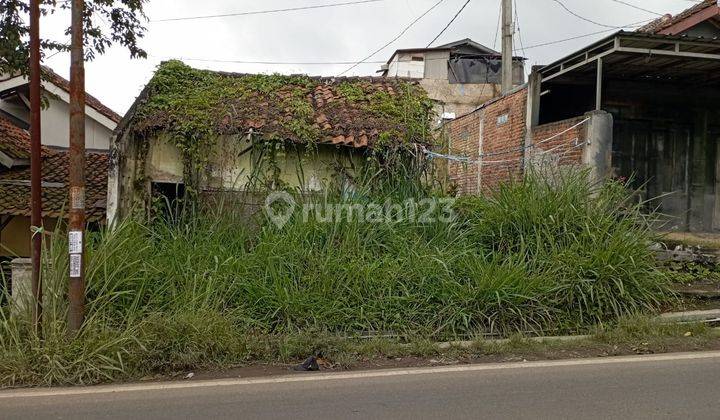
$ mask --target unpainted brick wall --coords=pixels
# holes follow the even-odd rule
[[[452,121],[446,126],[446,130],[449,140],[449,154],[463,156],[467,157],[474,162],[478,159],[480,151],[480,124],[482,116],[482,108],[462,117]],[[448,165],[449,180],[451,185],[459,194],[465,195],[478,194],[478,165],[474,163],[461,163],[454,161],[450,161]]]
[[[469,157],[473,162],[477,162],[482,152],[482,162],[469,164],[453,162],[449,165],[449,174],[450,182],[460,194],[475,194],[490,192],[501,183],[522,175],[525,135],[527,89],[522,89],[503,97],[498,98],[472,113],[448,123],[446,128],[449,138],[450,154]],[[480,175],[478,178],[478,171],[481,166]]]
[[[582,159],[587,138],[587,123],[578,125],[587,118],[584,116],[538,126],[533,128],[533,143],[537,146],[532,149],[534,157],[534,162],[544,164],[550,161],[553,166],[560,166],[581,165]],[[564,133],[554,138],[558,133]]]
[[[528,163],[544,165],[548,163],[555,167],[581,164],[587,137],[587,124],[576,125],[586,119],[584,116],[543,125],[533,128],[533,141],[536,146],[528,149],[526,154],[525,142],[526,136],[527,89],[522,89],[493,101],[474,112],[450,122],[446,126],[446,133],[449,138],[450,154],[469,157],[471,161],[480,163],[467,163],[450,162],[448,168],[450,182],[459,194],[474,194],[491,192],[501,184],[520,177],[524,174],[525,158],[532,159]],[[554,138],[559,133],[564,133]]]
[[[501,98],[489,104],[484,108],[482,150],[481,193],[491,192],[501,184],[522,176],[524,163],[524,150],[526,131],[527,87]]]

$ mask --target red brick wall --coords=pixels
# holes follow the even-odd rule
[[[448,166],[450,184],[461,194],[488,193],[504,182],[519,178],[523,175],[526,155],[525,145],[526,133],[527,89],[523,89],[488,103],[474,112],[446,124],[446,133],[449,138],[450,154],[468,157],[474,162],[480,160],[482,164],[474,163],[466,164],[451,161]],[[527,150],[527,156],[533,164],[560,166],[581,164],[587,135],[587,124],[576,125],[583,121],[586,117],[578,117],[533,128],[533,141],[537,146]],[[480,183],[478,187],[478,170],[481,165]]]
[[[449,153],[452,155],[464,156],[469,157],[472,161],[476,161],[479,156],[480,124],[482,116],[482,110],[478,110],[448,123],[446,130],[449,140]],[[449,161],[448,168],[450,185],[459,193],[465,195],[478,194],[478,165],[473,163],[466,164],[453,161]]]
[[[449,166],[449,177],[451,185],[461,194],[473,194],[490,191],[501,183],[522,175],[523,159],[523,149],[525,138],[527,88],[518,91],[490,102],[474,112],[451,122],[446,127],[449,138],[450,154],[469,157],[473,162],[478,161],[480,153],[483,153],[482,164],[474,163],[469,164],[452,162]],[[482,166],[480,177],[481,188],[478,188],[478,169]]]
[[[484,108],[482,150],[481,192],[485,193],[490,192],[503,183],[522,176],[523,170],[524,152],[523,148],[525,143],[526,125],[527,89],[521,89],[489,104]]]
[[[536,163],[545,164],[549,162],[556,166],[578,165],[582,163],[582,157],[587,136],[587,123],[579,124],[587,118],[585,116],[538,126],[533,128],[533,141],[537,146],[533,149],[534,161]],[[558,134],[570,129],[565,133],[555,137]]]

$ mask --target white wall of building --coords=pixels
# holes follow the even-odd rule
[[[389,63],[389,67],[388,76],[393,77],[424,78],[425,74],[425,69],[424,54],[420,53],[421,54],[400,54],[396,55],[392,62]]]
[[[42,134],[42,143],[47,146],[59,148],[69,148],[69,105],[63,101],[51,98],[49,107],[43,110],[41,114]],[[85,130],[85,147],[89,150],[109,150],[112,134],[112,130],[93,119],[86,117]]]
[[[47,100],[41,112],[42,136],[41,141],[43,145],[54,148],[65,149],[69,147],[69,93],[51,83],[46,82],[44,96]],[[85,145],[87,150],[98,151],[105,151],[109,150],[113,132],[116,127],[117,123],[86,104]],[[30,119],[27,98],[15,95],[9,97],[5,100],[0,100],[0,110],[29,125]],[[0,82],[0,90],[17,88],[27,83],[27,79],[18,77]]]

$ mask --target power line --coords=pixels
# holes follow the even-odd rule
[[[497,24],[495,36],[493,40],[493,50],[495,50],[496,49],[498,37],[500,33],[502,17],[502,0],[500,0]]]
[[[341,76],[345,74],[368,60],[381,51],[392,44],[400,38],[419,21],[442,3],[446,0],[440,0],[433,5],[421,15],[415,19],[407,26],[395,37],[391,40],[379,48],[363,59],[355,63],[343,72],[339,74]]]
[[[514,9],[516,26],[517,30],[518,38],[521,49],[523,56],[527,55],[525,50],[521,32],[519,16],[518,8],[516,0],[513,0],[514,4]]]
[[[206,59],[202,58],[179,57],[177,58],[183,61],[191,61],[202,62],[217,63],[240,64],[249,64],[272,65],[346,65],[355,64],[355,61],[301,61],[297,62],[287,61],[263,61],[241,60]],[[367,61],[366,64],[383,64],[387,61]],[[168,56],[164,59],[170,59]]]
[[[278,65],[343,65],[358,64],[354,61],[281,61],[263,60],[231,60],[183,57],[174,57],[181,60],[214,63],[241,64]],[[628,27],[632,27],[647,23],[651,19],[632,23],[623,26],[619,26],[609,29],[597,31],[589,33],[528,46],[522,46],[514,52],[523,52],[529,49],[533,49],[562,43],[601,34]],[[369,61],[365,60],[360,64],[385,64],[387,61]],[[446,60],[446,58],[426,58],[426,61],[442,60]],[[156,58],[167,59],[172,59],[173,57],[159,57],[155,56]]]
[[[428,48],[439,38],[444,34],[459,16],[467,6],[470,2],[472,0],[467,0],[454,16],[450,21],[444,28],[427,46]]]
[[[568,8],[564,3],[559,0],[552,0],[559,5],[565,10],[572,15],[582,20],[595,25],[608,28],[616,28],[615,26],[603,24],[582,16]]]
[[[627,25],[614,27],[611,28],[590,33],[571,37],[542,43],[528,46],[525,47],[525,50],[537,48],[566,42],[606,33],[616,30],[621,29],[628,27],[635,27],[646,23],[654,19],[649,19],[641,21],[632,23]]]
[[[288,8],[244,12],[240,12],[221,14],[211,15],[191,16],[151,20],[151,22],[163,22],[180,21],[195,20],[217,18],[242,16],[279,13],[306,10],[337,7],[381,2],[386,0],[357,0],[348,2],[320,5],[307,6]]]
[[[628,6],[629,7],[659,16],[664,16],[664,14],[643,8],[634,4],[621,0],[611,0],[611,1]]]

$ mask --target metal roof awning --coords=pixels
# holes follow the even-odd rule
[[[560,60],[537,70],[543,82],[553,81],[558,82],[574,80],[583,76],[593,79],[600,68],[604,78],[615,78],[666,81],[692,81],[700,83],[720,82],[720,39],[695,38],[683,36],[672,36],[620,31]]]

